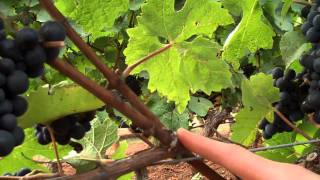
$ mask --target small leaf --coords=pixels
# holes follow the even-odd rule
[[[198,115],[202,117],[204,117],[207,113],[210,107],[214,107],[213,106],[212,102],[206,99],[201,97],[197,97],[191,96],[191,98],[188,105],[189,109],[194,112]]]
[[[118,135],[117,130],[118,128],[115,122],[111,121],[105,112],[100,112],[100,116],[98,116],[91,122],[92,128],[85,136],[81,141],[77,141],[82,144],[84,149],[81,153],[70,159],[67,161],[72,164],[77,170],[77,172],[86,172],[96,167],[95,161],[89,161],[81,159],[82,158],[88,159],[97,160],[103,159],[107,148],[111,146],[114,142],[118,140]]]

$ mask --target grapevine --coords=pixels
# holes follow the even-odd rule
[[[308,162],[302,165],[316,172],[320,161],[316,156],[319,152],[320,100],[320,1],[275,1],[239,0],[212,1],[206,0],[153,0],[139,1],[113,0],[102,2],[96,0],[71,2],[61,0],[17,1],[0,2],[0,172],[4,178],[49,179],[100,179],[133,178],[133,171],[138,176],[149,166],[186,162],[207,179],[224,179],[224,175],[209,167],[204,158],[190,152],[180,143],[175,131],[182,127],[190,130],[199,129],[210,138],[244,148],[263,157],[278,161],[291,163]],[[135,138],[150,148],[127,157],[125,152],[131,145],[128,139]],[[76,173],[70,176],[65,174],[63,163],[76,169]],[[220,127],[228,127],[227,135],[220,132]],[[129,130],[126,135],[121,134],[123,129]],[[116,151],[111,156],[109,151]],[[310,153],[313,157],[308,159]]]

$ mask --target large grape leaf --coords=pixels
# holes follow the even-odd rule
[[[55,5],[61,10],[63,14],[75,21],[83,27],[86,32],[92,34],[92,37],[95,39],[99,37],[108,35],[107,29],[112,27],[115,21],[118,17],[129,9],[129,0],[82,0],[74,1],[58,0]]]
[[[228,61],[237,69],[240,63],[239,62],[241,58],[250,52],[254,52],[261,48],[268,49],[272,48],[273,42],[272,38],[275,34],[270,26],[271,25],[266,24],[265,20],[263,17],[263,12],[261,6],[260,8],[259,0],[229,0],[235,3],[241,4],[243,17],[240,22],[233,31],[228,37],[224,45],[224,51],[222,55],[223,59]]]
[[[40,145],[37,141],[35,137],[35,131],[33,128],[29,128],[24,130],[26,135],[25,140],[23,144],[15,148],[13,152],[7,156],[2,159],[0,159],[0,175],[6,172],[14,173],[15,172],[22,168],[38,169],[46,171],[48,171],[48,169],[43,165],[37,163],[29,159],[29,158],[33,158],[35,156],[41,156],[45,158],[46,159],[51,160],[55,159],[55,156],[53,147],[51,144],[47,145]],[[64,146],[58,145],[58,149],[60,157],[66,156],[70,150],[71,152],[71,147],[69,146]]]
[[[269,113],[272,112],[272,103],[278,101],[279,97],[279,90],[273,86],[273,80],[270,75],[266,75],[260,72],[259,74],[252,76],[250,80],[244,80],[241,85],[242,93],[242,101],[244,105],[244,109],[241,110],[236,116],[236,123],[232,127],[232,135],[231,139],[237,142],[242,143],[245,145],[249,145],[255,137],[256,127],[258,122]]]
[[[88,111],[99,108],[105,104],[90,93],[81,87],[72,84],[68,85],[58,86],[54,87],[53,93],[52,95],[48,95],[49,89],[46,85],[46,87],[42,87],[35,91],[30,93],[26,98],[27,98],[29,105],[28,110],[23,116],[19,118],[19,125],[24,128],[29,127],[38,123],[48,123],[54,120],[64,116],[76,113]]]
[[[302,54],[306,52],[311,48],[311,44],[307,42],[304,36],[300,33],[295,31],[291,31],[284,34],[280,42],[280,48],[282,57],[285,62],[287,67],[291,65],[294,61],[299,59]]]
[[[85,159],[90,159],[97,160],[104,159],[105,153],[108,147],[110,147],[114,142],[118,140],[118,131],[117,133],[118,128],[117,124],[113,121],[109,119],[106,112],[99,112],[95,119],[91,122],[92,128],[85,136],[81,141],[77,141],[82,144],[84,148],[82,152],[76,155],[71,158],[68,158],[68,162],[72,164],[77,170],[77,172],[83,172],[88,171],[96,167],[98,165],[93,161],[89,161]]]
[[[164,46],[161,42],[167,41],[173,44],[173,47],[136,68],[134,72],[137,73],[146,70],[149,74],[150,79],[148,87],[152,92],[157,91],[162,95],[166,96],[170,101],[175,101],[179,112],[183,112],[190,98],[189,91],[193,92],[201,90],[209,94],[212,91],[219,91],[223,88],[231,86],[231,74],[226,63],[218,59],[217,55],[221,47],[216,43],[199,35],[210,37],[217,27],[233,23],[233,19],[225,9],[221,8],[221,3],[204,0],[187,0],[183,8],[178,11],[174,11],[174,0],[155,0],[146,2],[142,7],[142,14],[138,19],[139,25],[135,28],[127,30],[130,37],[128,46],[125,51],[126,59],[126,63],[129,65],[133,64],[141,58]],[[191,41],[185,41],[195,34],[199,36]]]

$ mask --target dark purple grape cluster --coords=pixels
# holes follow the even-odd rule
[[[302,26],[301,25],[301,30],[302,32],[310,42],[315,43],[319,42],[320,38],[320,2],[316,2],[316,5],[311,7],[309,6],[304,7],[301,12],[301,16],[305,18],[306,20]]]
[[[295,122],[304,118],[304,113],[300,110],[300,105],[303,99],[301,97],[301,91],[303,87],[300,87],[301,81],[297,80],[301,75],[296,76],[295,70],[289,69],[286,73],[280,68],[278,67],[273,69],[272,74],[274,81],[274,86],[280,90],[280,102],[274,103],[274,107],[279,111],[292,122]],[[284,132],[289,132],[293,129],[288,125],[274,112],[274,119],[272,123],[269,123],[267,119],[262,120],[259,125],[259,129],[263,129],[263,137],[266,139],[270,139],[274,134]]]
[[[18,31],[13,38],[8,38],[4,28],[4,23],[2,19],[0,19],[0,157],[5,156],[11,153],[15,146],[17,146],[23,143],[25,137],[23,129],[18,126],[17,122],[17,118],[27,112],[28,104],[25,98],[20,95],[27,91],[29,86],[29,78],[33,78],[38,77],[44,73],[44,63],[54,60],[58,56],[59,48],[47,48],[43,47],[43,42],[56,41],[64,41],[66,34],[63,26],[55,22],[48,22],[43,24],[39,31],[26,27]]]
[[[85,133],[89,131],[91,127],[90,121],[94,119],[95,117],[95,111],[90,111],[88,112],[75,114],[66,116],[52,122],[49,126],[53,131],[54,136],[57,143],[61,145],[65,145],[70,144],[71,137],[72,138],[78,140],[82,139],[85,135]],[[36,132],[35,134],[39,144],[45,145],[50,143],[52,140],[47,126],[41,124],[37,124],[36,128]]]
[[[3,174],[3,176],[24,176],[32,172],[31,169],[27,168],[23,168],[21,169],[15,173],[14,174],[8,173]]]

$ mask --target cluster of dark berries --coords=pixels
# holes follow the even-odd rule
[[[2,19],[0,19],[0,156],[5,156],[11,153],[14,147],[23,143],[25,135],[22,129],[17,125],[17,118],[26,112],[28,104],[25,98],[20,95],[24,93],[28,90],[29,84],[29,78],[33,78],[41,76],[44,71],[44,63],[54,60],[59,55],[59,48],[47,48],[43,46],[46,43],[52,41],[64,41],[66,34],[63,26],[55,22],[45,22],[39,31],[26,27],[17,32],[13,38],[8,38],[4,28],[4,23]]]
[[[4,176],[24,176],[32,172],[31,169],[27,168],[23,168],[21,169],[17,172],[13,174],[9,173],[6,173],[2,175]]]
[[[300,105],[305,95],[301,96],[301,90],[304,88],[300,86],[301,82],[297,80],[301,75],[299,74],[296,78],[296,74],[294,70],[290,69],[285,73],[282,69],[277,67],[278,68],[273,69],[272,74],[274,81],[274,86],[280,89],[280,101],[274,104],[274,108],[275,108],[279,111],[292,122],[295,122],[304,118],[304,112],[301,111]],[[270,139],[274,134],[284,132],[289,132],[293,129],[283,121],[280,116],[274,113],[274,119],[271,124],[266,118],[262,120],[259,125],[259,129],[263,129],[263,137],[266,139]]]
[[[89,131],[91,127],[90,121],[94,119],[95,117],[95,111],[90,111],[88,112],[75,114],[66,116],[52,122],[49,126],[53,131],[54,136],[57,143],[61,145],[65,145],[70,144],[71,137],[72,138],[78,140],[82,139],[85,135],[85,133]],[[49,144],[52,140],[47,126],[41,124],[37,124],[36,128],[36,137],[39,143],[40,144],[44,145]]]

